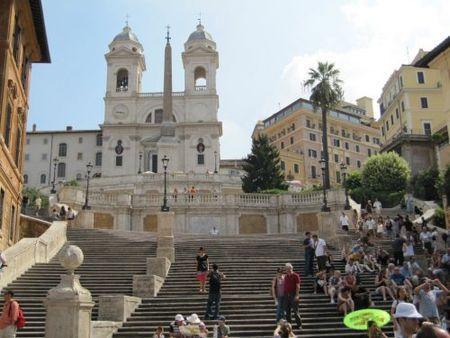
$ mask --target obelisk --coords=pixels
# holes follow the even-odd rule
[[[161,127],[161,137],[175,137],[175,128],[173,124],[172,117],[173,113],[172,90],[172,52],[170,42],[169,26],[167,26],[167,31],[165,51],[164,74],[164,80],[163,103],[163,121]]]

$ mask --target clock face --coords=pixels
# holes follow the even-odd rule
[[[125,119],[127,117],[127,113],[123,111],[119,110],[117,112],[116,110],[113,114],[116,119]]]
[[[115,106],[112,111],[115,118],[119,120],[122,120],[128,117],[129,111],[127,106],[123,104],[119,104]]]

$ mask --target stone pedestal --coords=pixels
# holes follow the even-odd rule
[[[91,338],[91,312],[94,305],[90,292],[86,289],[82,287],[79,281],[79,276],[73,273],[74,269],[81,265],[84,258],[81,248],[71,245],[65,248],[60,255],[60,264],[68,270],[68,274],[62,275],[59,285],[49,290],[46,300],[44,302],[46,309],[46,322],[45,337],[48,338]]]
[[[137,297],[144,298],[149,298],[156,297],[158,293],[164,282],[164,280],[162,277],[154,275],[133,275],[133,295]]]
[[[175,220],[175,212],[159,212],[157,215],[158,222],[157,243],[157,258],[161,258],[166,257],[171,263],[175,263],[175,252],[174,245],[173,232]]]
[[[108,321],[123,322],[127,320],[127,319],[139,305],[141,303],[141,299],[137,297],[128,296],[120,295],[100,295],[99,298],[99,310],[98,321]]]
[[[147,275],[156,275],[161,277],[164,278],[166,277],[169,271],[171,265],[170,260],[166,257],[155,258],[151,257],[153,258],[147,258]]]
[[[77,227],[84,228],[93,228],[94,226],[94,212],[91,210],[82,210],[77,213],[77,215],[75,220],[75,224]]]

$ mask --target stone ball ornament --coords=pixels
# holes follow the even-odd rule
[[[59,257],[60,264],[66,269],[67,269],[70,274],[73,274],[75,269],[77,268],[83,263],[84,259],[84,255],[82,251],[78,246],[72,245],[67,245],[60,254]]]

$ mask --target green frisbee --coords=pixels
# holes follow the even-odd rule
[[[346,315],[344,319],[344,323],[348,328],[356,330],[368,330],[367,323],[370,321],[374,321],[380,328],[390,322],[391,318],[389,313],[383,310],[377,309],[367,308],[369,309],[364,309],[352,312]]]

